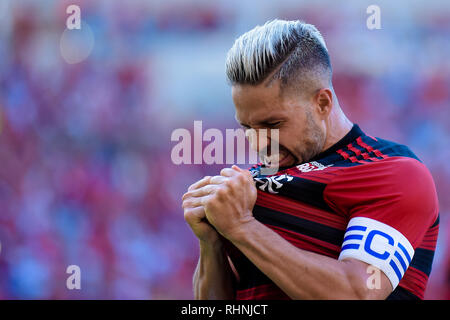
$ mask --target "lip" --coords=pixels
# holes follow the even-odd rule
[[[282,154],[285,156],[277,163],[277,167],[280,168],[289,166],[293,161],[293,159],[292,155],[288,153],[289,154]],[[270,167],[272,167],[271,165]]]
[[[293,159],[291,155],[289,154],[288,154],[278,163],[278,167],[280,168],[289,166],[292,162]]]

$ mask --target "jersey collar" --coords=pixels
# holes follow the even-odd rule
[[[352,128],[343,138],[326,150],[322,152],[310,160],[308,161],[313,161],[321,159],[326,157],[334,153],[338,150],[346,146],[354,141],[359,137],[361,136],[365,136],[365,134],[360,128],[357,124],[353,124]]]

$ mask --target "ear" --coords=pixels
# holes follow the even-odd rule
[[[315,98],[315,103],[317,107],[317,110],[320,116],[327,117],[331,111],[333,106],[333,96],[332,91],[328,88],[321,88],[316,94],[314,100]]]

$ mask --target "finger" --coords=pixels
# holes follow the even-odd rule
[[[183,201],[191,197],[200,197],[208,195],[213,192],[216,187],[214,184],[210,184],[200,188],[189,191],[183,195],[182,199]]]
[[[201,205],[200,207],[190,208],[185,210],[184,212],[184,216],[186,221],[189,222],[201,221],[201,220],[206,218],[206,215],[203,207]]]
[[[234,166],[233,164],[232,169],[244,174],[250,176],[248,177],[252,177],[252,175],[250,171],[248,170],[243,169],[235,165]]]
[[[196,189],[204,186],[208,184],[209,184],[209,179],[212,177],[208,176],[205,176],[205,177],[191,185],[188,189],[188,191]]]
[[[232,177],[238,174],[239,172],[237,170],[230,168],[225,168],[221,170],[220,175],[226,177]]]
[[[198,219],[200,220],[206,217],[205,211],[203,206],[201,206],[197,207],[188,209],[188,212],[193,215]]]
[[[184,200],[182,206],[185,209],[193,208],[202,206],[204,197],[191,197],[191,198]]]
[[[242,172],[246,170],[243,170],[237,166],[235,165],[234,164],[231,168],[234,170],[239,171],[237,172]]]
[[[213,176],[210,180],[210,184],[220,184],[226,181],[227,179],[227,177],[222,176],[218,175],[220,176]]]

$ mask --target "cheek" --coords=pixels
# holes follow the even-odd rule
[[[285,130],[284,128],[279,130],[279,150],[282,151],[287,152],[294,156],[294,157],[298,158],[299,153],[301,153],[301,144],[302,146],[301,139],[301,133],[298,128],[292,128],[289,130]]]
[[[300,126],[296,126],[286,131],[280,130],[280,150],[284,149],[290,153],[296,160],[300,160],[304,158],[309,154],[309,150],[315,149],[317,142],[314,138],[315,134],[311,135],[312,133],[306,128]]]
[[[325,137],[324,133],[319,126],[312,124],[304,133],[304,137],[302,141],[303,145],[303,152],[305,160],[309,159],[315,156],[321,152],[325,141]]]

